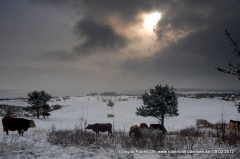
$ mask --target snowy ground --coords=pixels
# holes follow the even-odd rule
[[[61,104],[59,105],[64,105],[64,108],[51,112],[50,118],[44,119],[41,115],[40,119],[33,118],[38,128],[49,128],[53,124],[55,124],[57,128],[68,128],[72,129],[78,121],[81,116],[87,119],[88,124],[99,123],[112,123],[113,119],[111,118],[107,118],[107,114],[112,114],[112,109],[106,105],[108,103],[102,101],[100,96],[98,101],[96,97],[72,97],[68,100],[63,101],[56,101],[56,98],[53,102],[49,102],[50,105]],[[165,126],[174,130],[178,129],[185,128],[191,125],[195,125],[197,119],[205,119],[212,123],[217,122],[221,120],[221,113],[224,112],[224,118],[227,122],[231,119],[236,120],[240,120],[240,116],[238,112],[234,102],[224,101],[216,99],[196,99],[179,97],[178,99],[179,105],[179,116],[165,119]],[[156,118],[150,117],[143,117],[135,115],[136,107],[140,107],[143,103],[142,104],[142,100],[132,99],[128,101],[115,101],[115,96],[111,98],[115,102],[115,106],[113,108],[113,113],[115,116],[114,121],[115,129],[119,129],[124,130],[124,128],[127,132],[132,125],[139,125],[143,122],[149,124],[158,122]],[[21,106],[27,106],[27,102],[17,101],[10,101],[1,101],[0,105],[1,104],[13,104]],[[112,97],[104,97],[109,99]],[[127,97],[120,97],[123,98],[129,98]],[[2,128],[2,124],[0,128]]]
[[[35,117],[26,119],[32,119],[36,122],[37,130],[30,129],[25,133],[23,137],[20,137],[19,141],[29,140],[25,137],[32,133],[39,134],[43,137],[45,133],[41,134],[41,130],[51,129],[53,123],[58,129],[73,129],[76,124],[77,124],[80,117],[84,117],[87,121],[88,124],[101,123],[113,123],[113,118],[107,118],[107,114],[112,114],[112,109],[106,105],[106,102],[102,102],[101,97],[91,97],[87,96],[85,97],[72,97],[68,100],[55,101],[56,99],[48,103],[51,105],[59,104],[64,106],[63,108],[52,112],[50,118],[43,119],[41,115],[40,120]],[[215,99],[200,99],[184,98],[180,97],[178,100],[179,104],[179,110],[180,116],[169,118],[165,120],[165,125],[168,130],[176,130],[196,124],[196,119],[206,119],[211,123],[215,123],[221,120],[221,114],[224,113],[224,118],[227,122],[231,119],[236,120],[240,120],[240,116],[234,103],[232,102]],[[135,115],[136,107],[140,107],[143,104],[141,100],[130,98],[129,101],[115,101],[115,97],[112,97],[112,100],[115,104],[113,108],[113,113],[115,116],[114,121],[115,129],[125,130],[127,133],[132,125],[138,125],[143,122],[148,124],[157,123],[157,119],[152,117],[143,117]],[[46,143],[46,139],[41,139],[38,143],[40,148],[38,148],[39,154],[47,153],[48,155],[30,156],[29,158],[78,158],[82,156],[72,155],[70,154],[76,152],[83,154],[82,158],[91,158],[92,155],[88,152],[74,148],[70,150],[65,150],[57,146],[52,146]],[[23,106],[27,106],[27,103],[20,101],[14,101],[0,101],[0,104],[5,104]],[[95,156],[95,158],[110,158],[109,153],[113,155],[117,152],[106,152],[101,155]],[[48,150],[52,150],[51,153],[61,153],[61,155],[54,155],[51,157],[50,152],[45,152],[45,147],[49,147]],[[134,158],[146,158],[146,154],[143,155],[139,154],[134,154]],[[0,142],[7,136],[0,131]],[[148,158],[159,158],[159,155],[155,154],[148,155]],[[10,131],[10,134],[17,134],[17,132]],[[0,129],[3,130],[2,124],[0,124]],[[111,97],[102,97],[105,98],[110,99]],[[187,155],[185,158],[192,157]],[[124,99],[129,97],[120,97]],[[41,152],[41,148],[44,149],[42,153]],[[113,158],[117,158],[116,156],[112,156]],[[35,146],[37,146],[35,142]]]

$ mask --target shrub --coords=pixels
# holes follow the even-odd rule
[[[52,111],[55,110],[61,109],[63,106],[58,104],[50,106],[52,107]]]

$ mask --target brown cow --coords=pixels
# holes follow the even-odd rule
[[[100,132],[104,132],[108,131],[108,137],[111,132],[111,136],[112,134],[112,124],[110,123],[103,124],[95,123],[97,124],[92,124],[91,126],[90,124],[85,128],[88,129],[92,129],[95,133],[96,131],[96,136],[98,134],[99,136],[99,130]]]
[[[240,130],[240,121],[230,120],[228,126],[228,127],[230,131],[231,132],[235,132]]]
[[[116,116],[112,114],[108,114],[107,117],[107,118],[111,117],[112,118]]]
[[[137,141],[138,140],[142,138],[142,136],[140,132],[140,127],[136,125],[131,127],[130,126],[129,136],[130,138],[133,133],[134,135]]]
[[[235,124],[238,123],[236,124],[240,125],[240,121],[231,120],[228,122],[231,122]]]
[[[36,126],[34,121],[33,120],[29,120],[21,118],[5,117],[2,119],[3,128],[3,132],[7,131],[6,132],[8,136],[8,130],[13,131],[19,130],[18,131],[19,135],[22,134],[23,136],[24,131],[27,131],[29,127],[30,128],[35,128]]]
[[[49,117],[50,115],[51,117],[51,114],[47,112],[43,112],[42,115],[45,119],[45,116]]]
[[[148,127],[146,123],[141,123],[140,126],[141,129],[145,129],[143,128],[148,129]]]
[[[196,124],[198,128],[200,125],[205,126],[209,126],[210,124],[207,120],[203,119],[196,119]]]

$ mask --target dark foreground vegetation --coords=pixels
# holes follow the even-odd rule
[[[113,136],[107,136],[107,133],[101,133],[98,137],[94,132],[85,130],[84,128],[86,125],[86,121],[82,120],[79,125],[76,125],[74,130],[56,130],[54,126],[52,128],[47,134],[47,141],[54,145],[58,145],[64,147],[93,147],[96,149],[104,148],[105,149],[112,149],[118,151],[115,149],[122,149],[128,151],[139,150],[146,151],[155,150],[156,154],[159,151],[165,151],[167,152],[180,150],[191,151],[191,150],[206,151],[214,152],[216,149],[220,151],[213,156],[224,156],[228,158],[232,156],[240,157],[240,152],[239,148],[240,144],[240,132],[230,133],[227,127],[227,123],[220,122],[212,124],[207,127],[198,127],[193,126],[182,129],[178,131],[171,131],[169,128],[167,133],[165,134],[158,130],[151,131],[146,129],[141,129],[142,139],[137,140],[134,136],[129,137],[129,135],[126,131],[118,130],[113,131]],[[174,157],[187,155],[183,153],[172,153],[171,156]],[[229,152],[222,153],[220,152],[227,150]]]
[[[130,137],[125,131],[117,130],[113,132],[113,136],[108,137],[107,133],[102,133],[98,136],[93,132],[87,131],[80,126],[76,126],[74,130],[57,130],[53,127],[51,131],[46,135],[48,136],[47,140],[53,144],[65,146],[88,146],[92,144],[100,145],[104,147],[114,147],[120,145],[124,148],[129,149],[133,148],[154,150],[163,149],[179,149],[192,150],[196,146],[202,145],[223,146],[227,146],[232,147],[237,146],[240,142],[240,132],[230,133],[227,129],[227,127],[223,128],[218,124],[214,124],[214,128],[197,128],[193,126],[182,129],[178,131],[169,131],[165,134],[158,130],[153,130],[153,131],[145,129],[141,130],[142,138],[138,140],[132,136]]]
[[[158,130],[151,131],[146,129],[141,129],[142,139],[135,139],[134,135],[129,137],[128,130],[117,130],[113,131],[113,136],[107,136],[107,133],[102,133],[98,136],[96,136],[95,132],[91,131],[85,129],[87,122],[86,120],[80,119],[78,124],[76,124],[74,130],[64,129],[58,129],[53,125],[49,130],[41,129],[37,129],[27,133],[22,138],[18,135],[12,135],[12,132],[9,136],[5,135],[0,143],[0,155],[6,158],[12,158],[19,155],[22,158],[33,158],[44,157],[43,154],[47,157],[52,158],[56,157],[62,153],[67,153],[72,154],[72,158],[92,157],[95,155],[104,153],[109,156],[106,158],[126,158],[133,159],[134,155],[131,153],[120,154],[118,150],[125,151],[130,151],[155,152],[160,158],[164,157],[171,158],[182,158],[187,155],[190,155],[194,158],[217,158],[221,159],[230,158],[240,158],[240,132],[230,133],[225,123],[223,122],[212,124],[207,127],[200,127],[192,126],[176,131],[167,128],[168,132],[165,134]],[[203,153],[190,152],[192,151],[203,152]],[[148,152],[143,155],[150,155]],[[61,148],[61,153],[59,153],[59,148]],[[161,151],[167,153],[157,153]],[[181,153],[184,151],[189,153]],[[204,152],[208,150],[208,154]]]

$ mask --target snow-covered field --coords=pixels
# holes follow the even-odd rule
[[[81,116],[87,119],[88,124],[99,123],[112,123],[112,118],[107,118],[107,114],[112,114],[112,109],[106,105],[106,102],[102,102],[101,97],[91,97],[87,96],[85,97],[72,97],[68,100],[54,101],[48,103],[51,105],[59,104],[64,106],[63,108],[52,112],[49,118],[45,119],[41,116],[39,120],[35,117],[30,119],[34,119],[36,124],[38,128],[49,128],[53,124],[55,124],[57,128],[68,128],[72,129],[78,121]],[[178,98],[179,106],[179,111],[180,115],[176,117],[165,118],[165,126],[174,130],[178,129],[185,128],[191,125],[195,125],[197,119],[205,119],[212,123],[220,121],[222,112],[224,113],[224,118],[227,122],[231,119],[236,120],[240,120],[240,116],[238,112],[234,102],[225,101],[216,99],[201,99],[185,98],[182,97]],[[115,129],[124,129],[128,131],[132,125],[139,125],[143,122],[149,124],[158,122],[156,118],[150,117],[143,117],[135,115],[136,107],[143,105],[142,100],[134,98],[134,99],[122,96],[122,99],[126,98],[130,101],[115,101],[115,97],[104,97],[108,99],[112,98],[113,102],[115,102],[115,106],[113,108],[113,113],[115,116],[114,121]],[[11,101],[0,101],[0,104],[5,104],[23,106],[27,106],[27,102],[9,100]],[[2,128],[2,124],[0,128]]]
[[[119,101],[114,97],[102,97],[98,96],[92,97],[87,96],[83,97],[71,97],[67,100],[56,101],[56,99],[48,103],[51,105],[59,104],[64,106],[63,108],[52,112],[50,117],[45,119],[41,116],[39,120],[35,117],[26,119],[33,119],[35,122],[38,130],[36,134],[40,133],[40,137],[45,135],[41,134],[41,130],[50,129],[54,123],[57,129],[73,129],[81,117],[87,119],[87,124],[102,123],[113,123],[113,118],[107,118],[107,114],[112,114],[112,109],[106,105],[107,103],[102,101],[101,98],[111,99],[116,104],[113,108],[113,114],[115,115],[114,122],[114,128],[117,130],[125,130],[127,133],[132,125],[139,125],[143,122],[149,124],[158,122],[156,118],[150,117],[135,116],[136,107],[140,107],[143,104],[141,100],[134,98],[130,98],[123,96],[120,98],[127,98],[129,101]],[[167,130],[178,130],[196,124],[196,119],[206,119],[211,123],[215,123],[221,120],[221,114],[224,113],[224,118],[227,122],[231,119],[236,120],[240,120],[240,115],[238,112],[234,102],[224,101],[216,99],[197,99],[178,97],[180,116],[165,119],[165,126]],[[54,153],[61,153],[61,155],[57,155],[50,157],[47,155],[41,155],[37,158],[79,158],[79,157],[69,154],[75,152],[81,153],[79,152],[83,150],[74,150],[77,148],[73,148],[70,150],[64,150],[57,146],[52,146],[43,139],[37,143],[42,147],[50,147]],[[27,106],[27,102],[18,101],[14,101],[0,101],[0,104],[5,104],[23,106]],[[31,128],[26,132],[25,132],[23,137],[20,137],[21,141],[30,140],[25,138],[35,131]],[[11,135],[7,136],[1,131],[0,132],[0,142],[4,140],[6,137],[10,138]],[[106,152],[101,155],[95,156],[95,158],[108,158]],[[146,156],[138,154],[134,154],[134,158],[146,158]],[[148,155],[148,158],[159,158],[159,155]],[[10,134],[17,134],[17,131],[15,132],[10,131]],[[2,124],[0,124],[0,131],[3,130]],[[41,152],[41,148],[37,151]],[[0,117],[1,120],[4,117]],[[83,157],[87,159],[87,156]],[[184,157],[190,157],[189,155]]]

